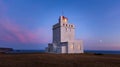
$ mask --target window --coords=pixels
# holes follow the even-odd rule
[[[70,50],[73,50],[74,49],[74,45],[72,45],[74,44],[70,45]]]
[[[67,27],[67,24],[66,25]]]
[[[70,26],[73,27],[73,25]]]
[[[63,26],[65,25],[64,23]]]
[[[78,50],[81,50],[81,48],[79,44],[77,46]]]

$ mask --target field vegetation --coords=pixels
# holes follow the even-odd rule
[[[0,67],[120,67],[120,55],[111,55],[95,54],[52,54],[38,53],[34,53],[32,54],[0,54]]]

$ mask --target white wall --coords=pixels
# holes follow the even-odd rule
[[[60,34],[61,32],[61,42],[73,41],[74,39],[74,25],[70,24],[67,24],[61,23]],[[67,25],[67,26],[66,27],[66,25]]]

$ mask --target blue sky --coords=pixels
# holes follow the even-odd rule
[[[120,30],[119,32],[120,26],[120,1],[118,0],[0,0],[0,47],[10,47],[16,49],[44,49],[47,45],[47,43],[52,42],[52,25],[58,22],[58,19],[61,14],[62,16],[62,11],[64,12],[64,16],[65,16],[69,19],[69,23],[75,24],[76,28],[76,39],[82,39],[84,43],[84,48],[87,50],[120,50]]]

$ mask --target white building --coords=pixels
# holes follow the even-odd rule
[[[84,52],[83,49],[83,45],[82,40],[76,40],[74,39],[75,35],[75,26],[73,24],[69,24],[68,21],[68,19],[66,17],[62,16],[59,17],[59,22],[57,24],[53,25],[53,29],[52,27],[53,31],[53,42],[48,44],[48,47],[46,48],[46,52],[53,53],[83,53]]]

